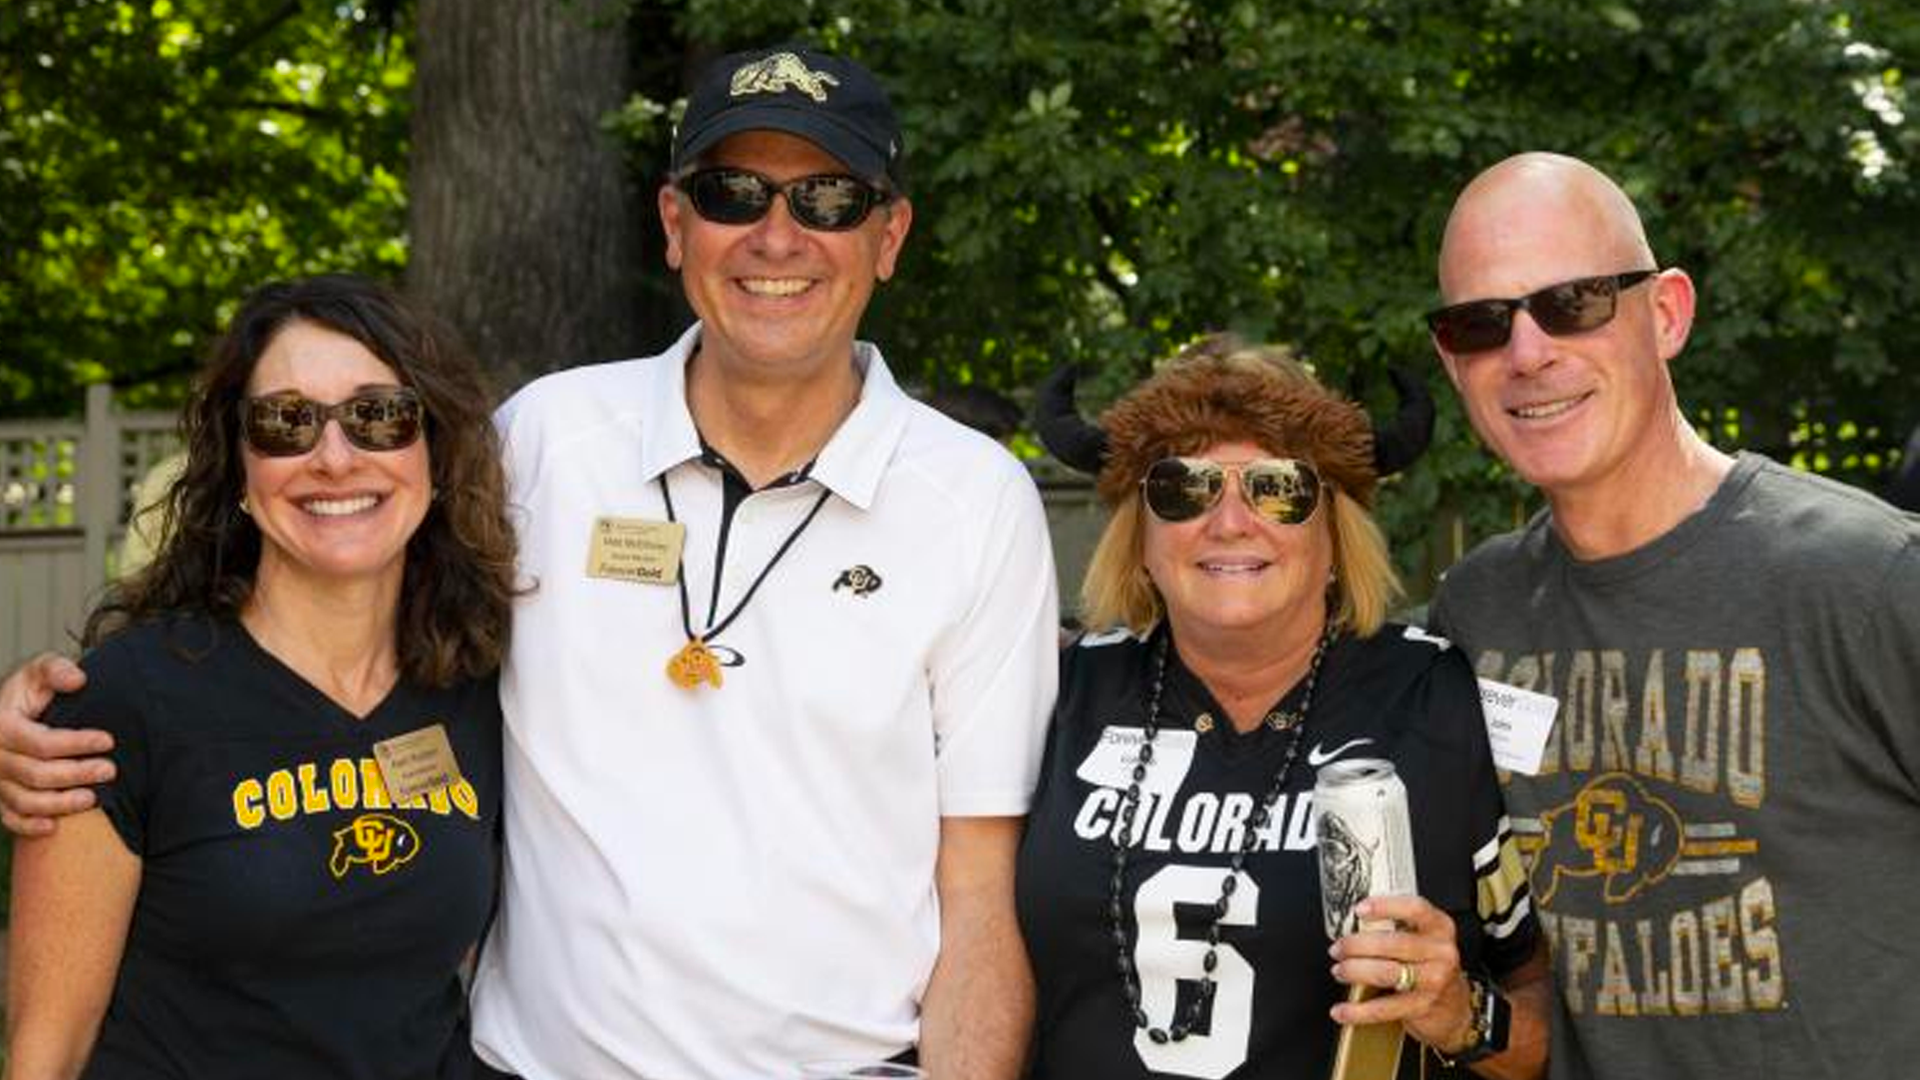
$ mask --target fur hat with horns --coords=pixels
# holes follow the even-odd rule
[[[1172,361],[1109,407],[1096,427],[1080,417],[1074,402],[1075,371],[1068,365],[1056,370],[1040,388],[1036,405],[1036,431],[1045,447],[1066,465],[1098,477],[1097,490],[1110,507],[1129,497],[1151,463],[1168,455],[1198,452],[1220,442],[1244,441],[1311,461],[1324,477],[1364,506],[1371,506],[1376,480],[1411,465],[1431,440],[1434,404],[1419,379],[1397,369],[1389,372],[1402,402],[1393,424],[1376,432],[1362,408],[1320,385],[1281,348],[1249,346],[1232,336],[1216,333],[1182,350]]]

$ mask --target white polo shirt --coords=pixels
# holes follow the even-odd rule
[[[681,689],[666,677],[667,660],[686,642],[677,588],[588,575],[591,532],[598,518],[667,520],[658,478],[665,476],[686,535],[682,559],[695,632],[706,629],[721,548],[721,472],[706,463],[685,400],[685,365],[699,336],[698,324],[664,355],[555,373],[528,386],[499,410],[524,573],[538,589],[518,603],[501,691],[506,720],[506,855],[503,906],[477,973],[474,1043],[493,1065],[539,1080],[737,1080],[793,1076],[801,1059],[886,1057],[916,1043],[918,1004],[940,946],[934,873],[941,816],[1022,815],[1028,807],[1056,685],[1057,596],[1041,501],[1024,469],[998,445],[904,395],[875,347],[857,345],[863,395],[801,482],[756,491],[738,505],[723,544],[717,612],[726,615],[822,494],[827,500],[716,644],[725,648],[724,686]]]

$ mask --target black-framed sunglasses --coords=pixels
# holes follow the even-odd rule
[[[1424,317],[1439,346],[1452,353],[1471,353],[1501,348],[1510,340],[1514,312],[1525,309],[1548,335],[1561,336],[1595,330],[1609,323],[1616,314],[1618,294],[1656,275],[1660,271],[1649,269],[1581,278],[1551,285],[1518,298],[1475,300],[1443,307],[1427,313]]]
[[[769,212],[776,194],[785,196],[790,214],[801,226],[818,231],[846,231],[858,227],[874,208],[890,200],[891,193],[860,178],[844,174],[820,174],[778,182],[760,174],[740,168],[720,167],[697,170],[677,180],[677,186],[687,194],[696,212],[706,220],[723,225],[744,225],[759,221]]]
[[[347,440],[361,450],[378,452],[400,450],[417,441],[424,427],[425,408],[418,394],[411,388],[396,386],[365,390],[333,405],[318,402],[291,391],[246,398],[241,404],[242,431],[247,444],[261,455],[272,457],[298,456],[310,452],[319,442],[328,420],[338,421]]]
[[[1285,458],[1257,459],[1235,465],[1194,457],[1166,457],[1150,465],[1140,483],[1146,506],[1157,518],[1174,524],[1201,517],[1221,501],[1229,474],[1238,476],[1241,495],[1252,512],[1274,524],[1295,525],[1308,521],[1320,501],[1322,481],[1314,467],[1304,460]]]

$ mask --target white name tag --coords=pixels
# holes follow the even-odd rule
[[[1096,785],[1124,790],[1133,782],[1133,770],[1145,739],[1144,728],[1108,725],[1092,751],[1079,767],[1076,776]],[[1141,788],[1143,794],[1172,795],[1179,790],[1191,765],[1198,737],[1194,730],[1162,730],[1155,736],[1152,760],[1147,765]]]
[[[1545,744],[1551,732],[1558,708],[1557,698],[1481,677],[1479,684],[1483,710],[1493,757],[1498,767],[1527,775],[1536,775],[1541,765]]]

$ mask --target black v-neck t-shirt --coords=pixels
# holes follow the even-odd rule
[[[83,692],[57,700],[48,718],[59,727],[103,727],[114,735],[117,778],[98,789],[101,806],[126,844],[142,861],[142,877],[120,971],[86,1077],[446,1080],[465,1076],[469,1057],[458,965],[481,932],[491,905],[501,788],[500,716],[494,676],[436,690],[403,681],[364,719],[353,716],[264,650],[234,621],[183,617],[136,626],[106,641],[82,660],[89,677]],[[444,725],[463,777],[459,783],[394,807],[375,764],[374,743],[435,724]]]

